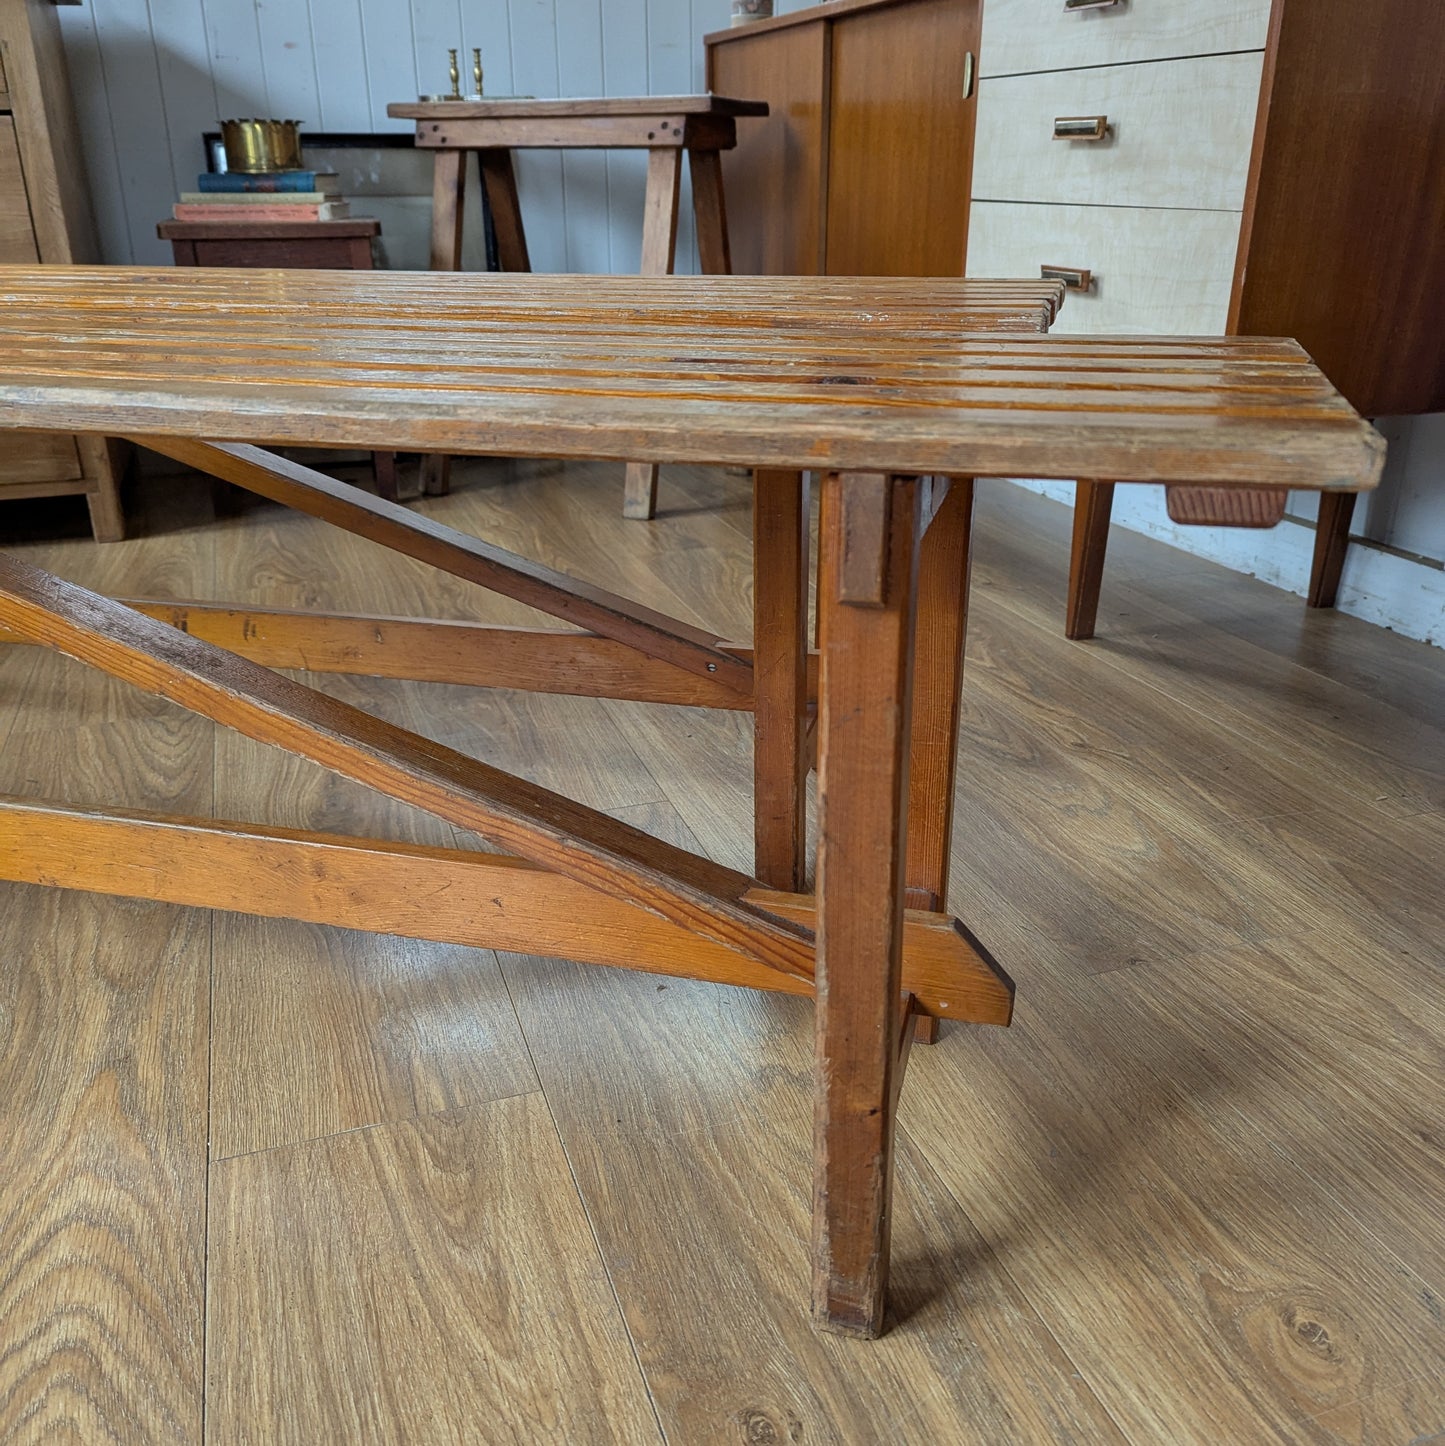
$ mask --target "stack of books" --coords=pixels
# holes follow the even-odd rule
[[[202,173],[195,192],[183,192],[173,211],[174,219],[182,221],[304,222],[348,219],[349,203],[339,197],[339,177],[332,171],[286,171],[266,173]]]

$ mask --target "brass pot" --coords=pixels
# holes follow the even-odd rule
[[[299,128],[303,123],[296,120],[274,120],[241,119],[221,121],[222,138],[229,171],[251,174],[303,169]]]

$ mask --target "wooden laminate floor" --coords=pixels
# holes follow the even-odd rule
[[[0,884],[0,1440],[284,1442],[1359,1442],[1418,1446],[1445,1431],[1445,668],[1440,654],[1128,534],[1115,534],[1096,643],[1061,638],[1067,512],[1055,504],[993,484],[982,492],[951,902],[1018,980],[1018,1021],[1010,1032],[955,1027],[913,1057],[902,1104],[892,1334],[874,1345],[814,1335],[806,1316],[812,1014],[806,1002],[559,962]],[[0,792],[463,844],[448,827],[45,653],[0,652]],[[736,715],[329,677],[320,686],[738,867],[749,867],[749,722]],[[105,548],[37,530],[16,545],[69,578],[113,592],[526,622],[527,611],[259,501],[217,516],[205,481],[163,478],[136,498],[135,540]],[[455,493],[417,508],[741,639],[749,620],[746,485],[719,472],[670,468],[657,524],[620,520],[620,467],[465,464]],[[40,514],[10,503],[0,522],[12,530]]]

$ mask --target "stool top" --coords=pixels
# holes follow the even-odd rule
[[[1061,293],[1054,283],[925,278],[659,277],[0,267],[0,427],[437,452],[735,464],[771,467],[1337,489],[1374,487],[1385,446],[1293,341],[1247,338],[1043,337]]]
[[[475,100],[389,103],[386,110],[389,117],[410,119],[567,118],[665,115],[768,116],[769,103],[703,94],[675,96],[560,98],[504,97]]]

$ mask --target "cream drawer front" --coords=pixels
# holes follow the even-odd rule
[[[1263,59],[1262,52],[983,80],[979,90],[973,186],[975,199],[1229,210],[1243,208]],[[1055,118],[1107,115],[1110,132],[1102,141],[1053,140]]]
[[[971,208],[967,276],[1037,278],[1043,265],[1088,269],[1095,274],[1092,292],[1070,291],[1052,331],[1063,334],[1137,333],[1215,335],[1225,331],[1241,215],[1230,211],[1186,212],[1138,208],[1016,204],[978,201]]]
[[[981,77],[1262,49],[1266,43],[1270,0],[1123,0],[1119,4],[1066,12],[1063,0],[985,0],[979,61]]]

